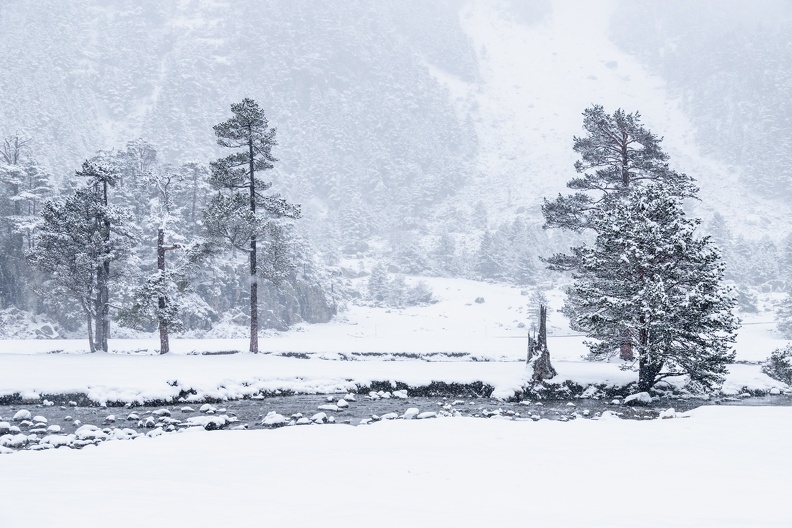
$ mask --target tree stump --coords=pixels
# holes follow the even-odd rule
[[[551,364],[549,351],[547,346],[546,325],[547,310],[545,305],[540,305],[540,320],[538,336],[529,336],[527,359],[527,366],[534,368],[531,380],[534,383],[538,381],[551,379],[557,375],[557,373]]]

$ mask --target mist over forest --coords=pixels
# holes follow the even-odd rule
[[[5,60],[0,82],[0,135],[4,141],[0,167],[0,308],[7,337],[12,326],[38,316],[52,322],[42,337],[73,334],[85,323],[73,300],[53,293],[51,277],[31,264],[29,256],[46,200],[66,196],[85,183],[76,173],[90,159],[113,167],[120,176],[108,202],[129,211],[129,246],[112,270],[118,277],[113,317],[120,319],[156,266],[157,230],[163,219],[156,181],[172,178],[168,231],[171,243],[196,249],[206,231],[205,213],[216,190],[209,184],[210,162],[228,154],[217,144],[213,127],[230,117],[229,106],[246,98],[256,100],[277,132],[273,168],[263,176],[286,201],[301,205],[301,219],[284,223],[265,246],[274,249],[284,239],[293,265],[282,281],[262,281],[263,328],[285,329],[296,322],[327,322],[345,302],[421,303],[432,295],[425,287],[404,285],[402,275],[461,277],[512,284],[539,291],[568,281],[539,260],[578,242],[579,235],[543,229],[542,202],[563,192],[575,173],[572,140],[581,134],[582,112],[593,104],[640,113],[646,127],[663,139],[671,167],[696,179],[701,197],[685,204],[720,247],[742,310],[755,310],[757,293],[785,293],[792,285],[792,169],[785,156],[792,151],[792,4],[783,0],[620,1],[579,4],[545,1],[381,1],[310,2],[97,0],[16,2],[0,0],[0,51]],[[182,324],[189,335],[243,335],[247,291],[245,254],[231,250],[208,252],[197,265],[186,251],[169,253],[173,268],[189,278]],[[113,331],[122,336],[153,329],[152,323],[137,322]],[[369,290],[355,289],[349,279],[370,275]]]

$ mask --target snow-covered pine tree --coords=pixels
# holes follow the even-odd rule
[[[88,187],[92,192],[91,196],[96,200],[95,219],[98,237],[101,242],[101,249],[97,255],[95,311],[96,315],[95,341],[97,346],[103,351],[108,352],[108,342],[110,331],[110,300],[111,262],[119,257],[116,251],[118,245],[113,239],[113,232],[122,233],[126,243],[130,239],[125,231],[120,231],[124,226],[113,226],[114,221],[123,223],[128,212],[109,205],[109,189],[117,184],[119,175],[112,167],[93,160],[83,162],[82,169],[76,172],[76,176],[88,179]]]
[[[80,306],[86,318],[89,346],[92,353],[98,349],[106,352],[109,333],[109,289],[114,277],[109,274],[110,262],[122,259],[127,255],[134,240],[123,229],[132,216],[125,209],[105,205],[105,197],[102,185],[92,185],[77,190],[68,197],[45,202],[41,212],[42,222],[33,247],[28,253],[28,258],[49,276],[40,290],[43,294],[63,304],[65,299],[73,300]],[[89,167],[84,166],[82,172],[86,173]]]
[[[676,197],[694,197],[698,191],[692,178],[670,169],[667,162],[669,158],[660,145],[662,140],[643,127],[639,112],[628,114],[619,108],[610,116],[601,105],[594,105],[584,111],[583,127],[587,133],[584,137],[573,137],[573,150],[582,157],[575,164],[576,172],[582,175],[569,181],[566,186],[578,192],[565,196],[560,195],[552,201],[545,199],[542,208],[547,227],[557,227],[578,231],[589,228],[591,213],[608,205],[613,197],[621,195],[632,187],[652,182],[663,182]]]
[[[166,237],[172,238],[173,234],[169,232],[178,214],[180,208],[173,203],[174,190],[183,182],[171,172],[158,170],[153,165],[154,157],[145,169],[148,185],[155,190],[157,197],[152,204],[152,209],[145,220],[145,224],[153,224],[156,231],[156,270],[145,279],[144,283],[133,290],[131,304],[119,311],[119,324],[142,329],[147,323],[156,322],[160,340],[160,354],[169,353],[169,336],[171,331],[180,331],[183,326],[180,317],[181,305],[180,301],[189,284],[187,278],[186,269],[166,269],[166,256],[168,251],[179,249],[183,246],[172,242],[166,243]],[[140,189],[142,194],[151,192]],[[150,151],[144,148],[143,152]]]
[[[387,270],[383,263],[377,263],[372,269],[368,280],[368,284],[367,288],[370,299],[376,303],[383,303],[388,299],[390,290],[390,282]]]
[[[592,247],[574,248],[580,267],[573,273],[574,283],[568,290],[568,302],[574,307],[575,325],[584,330],[593,341],[587,343],[594,358],[606,358],[618,353],[627,337],[637,358],[640,390],[645,391],[667,377],[685,375],[704,386],[712,386],[722,381],[728,363],[735,359],[731,346],[739,322],[732,313],[735,303],[730,291],[722,285],[724,269],[719,252],[711,243],[709,237],[697,238],[694,232],[700,221],[686,218],[675,189],[659,182],[642,187],[634,187],[606,209],[593,210],[589,217],[589,225],[598,234]]]
[[[587,133],[584,137],[573,137],[573,150],[581,156],[575,164],[575,169],[581,176],[574,178],[567,183],[567,187],[577,192],[564,196],[560,195],[552,201],[545,199],[542,210],[545,220],[545,228],[560,228],[578,232],[595,228],[592,224],[592,216],[611,207],[619,207],[619,202],[630,189],[652,182],[662,182],[674,197],[694,197],[698,191],[693,178],[670,169],[667,162],[669,157],[660,146],[662,140],[643,127],[639,112],[628,114],[619,108],[610,116],[601,105],[594,105],[584,111],[583,127]],[[556,254],[546,259],[551,269],[563,271],[579,270],[580,264],[577,254],[583,247],[576,247],[568,254]],[[635,358],[626,335],[621,348],[621,358],[628,360]]]
[[[249,256],[250,298],[250,352],[258,353],[258,236],[265,236],[272,223],[281,218],[299,219],[300,209],[298,205],[291,204],[276,194],[262,194],[272,185],[256,177],[256,173],[274,168],[275,159],[272,154],[272,147],[276,145],[276,129],[270,128],[264,113],[254,100],[246,98],[239,103],[231,104],[232,118],[214,126],[217,143],[223,147],[236,149],[235,153],[211,163],[211,185],[220,191],[211,202],[205,217],[208,232],[217,239],[222,239],[233,247],[247,252]]]
[[[34,304],[31,294],[31,285],[37,283],[39,278],[35,276],[35,269],[28,266],[25,260],[25,251],[32,247],[34,233],[40,223],[39,212],[41,203],[52,194],[51,176],[30,155],[27,148],[29,142],[17,134],[4,138],[0,144],[0,309],[11,306],[24,309]]]

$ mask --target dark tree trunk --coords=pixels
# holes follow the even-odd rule
[[[258,344],[258,308],[257,295],[258,291],[257,270],[257,238],[255,232],[251,235],[250,250],[250,336],[250,353],[258,353],[259,349]],[[255,193],[254,162],[252,131],[249,137],[249,160],[250,182],[250,208],[254,214],[256,210]]]
[[[110,262],[109,258],[110,250],[110,222],[107,216],[106,209],[103,221],[103,231],[102,235],[105,246],[103,256],[103,261],[99,268],[97,276],[97,299],[98,301],[96,314],[97,316],[97,340],[96,344],[103,352],[109,352],[108,340],[110,331],[109,302]],[[108,203],[108,185],[105,180],[103,183],[103,204],[107,209]]]
[[[639,374],[638,387],[640,392],[645,392],[651,389],[657,381],[657,378],[663,366],[663,361],[660,359],[655,359],[644,354],[639,360]]]
[[[102,323],[103,303],[103,292],[104,280],[103,276],[104,272],[104,267],[101,265],[97,267],[97,287],[94,299],[93,298],[94,306],[95,328],[95,336],[94,340],[95,348],[106,351],[102,345],[105,341],[104,330],[104,326]]]
[[[167,301],[161,290],[158,299],[158,307],[160,311],[160,315],[158,319],[158,325],[160,341],[160,354],[167,354],[169,351],[169,342],[168,327],[163,318],[162,314],[166,306]],[[164,274],[165,270],[165,264],[164,229],[159,228],[157,242],[157,266],[160,274]]]

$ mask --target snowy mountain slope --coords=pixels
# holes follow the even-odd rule
[[[461,10],[460,19],[478,54],[481,82],[467,84],[447,77],[437,76],[448,85],[459,110],[471,114],[479,140],[478,168],[481,176],[454,200],[471,201],[484,197],[492,214],[503,220],[512,216],[518,207],[529,205],[535,214],[541,198],[565,192],[565,183],[573,176],[572,136],[581,134],[582,110],[593,103],[603,104],[607,110],[640,111],[647,126],[658,135],[665,137],[664,145],[671,158],[671,166],[694,176],[700,184],[702,202],[693,206],[706,218],[715,210],[726,216],[730,227],[750,238],[766,235],[776,239],[789,232],[789,207],[782,202],[757,196],[741,182],[735,168],[702,155],[697,147],[695,130],[675,99],[670,94],[663,79],[648,72],[638,59],[620,50],[608,37],[615,2],[553,2],[551,12],[536,24],[529,24],[518,18],[508,3],[473,0]]]

